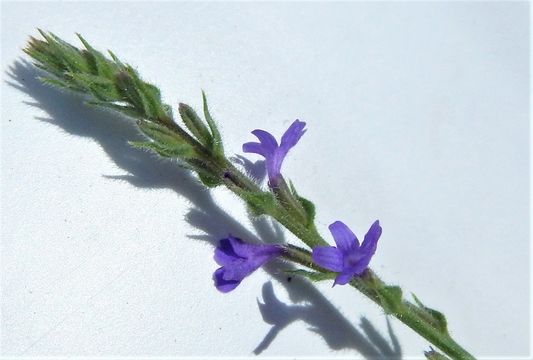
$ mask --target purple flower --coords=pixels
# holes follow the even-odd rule
[[[261,155],[265,158],[267,171],[270,185],[276,187],[281,176],[280,171],[282,163],[289,150],[296,145],[299,140],[306,130],[304,130],[305,122],[295,120],[282,136],[279,146],[273,135],[263,130],[257,129],[251,132],[259,139],[259,143],[255,142],[250,142],[243,144],[243,151],[247,153],[255,153]]]
[[[268,244],[257,245],[246,243],[239,239],[229,235],[227,238],[220,240],[219,245],[215,250],[214,259],[221,267],[214,272],[213,279],[218,290],[224,293],[231,291],[237,287],[243,279],[268,261],[282,253],[282,247],[275,245],[266,245]]]
[[[376,250],[378,240],[382,232],[382,228],[379,224],[379,220],[376,220],[367,232],[361,245],[353,232],[343,223],[339,221],[333,223],[328,227],[338,247],[328,246],[320,246],[313,248],[312,257],[314,263],[328,270],[339,273],[335,280],[334,285],[338,284],[343,285],[349,282],[353,276],[362,274],[367,267]]]

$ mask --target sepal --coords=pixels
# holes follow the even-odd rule
[[[198,176],[201,182],[206,186],[210,188],[213,188],[222,184],[222,181],[210,175],[199,172],[198,171]]]
[[[398,286],[382,286],[378,294],[381,300],[381,303],[386,313],[391,314],[398,313],[401,308],[403,304],[402,299],[402,289]]]
[[[290,191],[293,196],[297,201],[303,210],[305,214],[306,218],[306,224],[308,228],[314,226],[314,221],[316,213],[315,207],[314,203],[298,194],[293,183],[289,180]]]
[[[240,193],[242,198],[245,200],[252,215],[258,216],[271,213],[275,210],[277,205],[275,198],[271,193],[265,192],[258,192],[244,191]]]
[[[164,126],[151,122],[140,120],[138,123],[139,129],[154,142],[142,143],[134,143],[138,147],[148,148],[157,152],[163,156],[168,157],[173,157],[187,159],[193,159],[197,157],[197,154],[192,146],[171,130]]]
[[[211,150],[213,146],[213,140],[212,136],[210,132],[203,122],[193,109],[188,105],[181,103],[180,102],[178,110],[182,120],[191,133],[205,146]]]
[[[217,157],[224,157],[224,152],[222,140],[221,136],[216,123],[212,117],[209,110],[205,93],[206,92],[202,91],[202,96],[204,116],[207,122],[211,132],[212,136],[212,141],[213,151]]]
[[[411,294],[417,306],[417,309],[422,317],[430,324],[442,333],[448,335],[449,335],[447,327],[447,322],[446,318],[444,314],[436,310],[430,308],[424,305],[418,298],[415,294]]]

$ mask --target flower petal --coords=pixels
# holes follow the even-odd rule
[[[355,234],[349,229],[347,225],[340,221],[336,221],[329,226],[329,229],[334,239],[337,246],[343,253],[347,253],[353,251],[353,249],[359,247],[359,242]]]
[[[314,263],[322,267],[331,271],[338,272],[342,271],[343,267],[343,256],[340,250],[335,247],[327,246],[318,246],[313,248],[312,255],[312,259]]]
[[[240,261],[235,261],[233,264],[223,267],[224,271],[222,276],[224,280],[228,280],[241,281],[250,274],[262,265],[258,261],[254,261],[255,257],[254,260],[248,260],[240,259]]]
[[[348,268],[347,270],[351,271],[354,275],[360,275],[366,270],[371,259],[371,256],[364,256],[354,265]]]
[[[254,244],[245,242],[239,238],[228,235],[228,241],[230,242],[232,249],[237,256],[248,259],[254,257],[268,257],[277,256],[281,254],[281,248],[279,245],[261,244]]]
[[[273,135],[263,130],[257,129],[251,132],[254,134],[259,140],[264,147],[264,149],[270,153],[272,153],[278,148],[278,144],[276,140]]]
[[[267,152],[262,144],[255,142],[250,142],[243,144],[242,148],[243,152],[248,153],[253,153],[258,154],[266,158],[266,157],[272,155],[268,152]]]
[[[348,283],[354,276],[355,274],[351,268],[348,268],[339,273],[335,279],[333,286],[338,285],[344,285]]]
[[[230,245],[232,250],[236,256],[243,258],[247,258],[253,255],[255,247],[255,245],[247,243],[240,239],[241,238],[233,237],[232,235],[228,235],[227,241],[228,241]]]
[[[236,253],[235,253],[233,245],[230,239],[231,235],[228,237],[230,238],[220,239],[219,244],[215,250],[214,256],[214,260],[221,266],[228,265],[232,263],[237,259],[242,258]]]
[[[362,255],[369,258],[373,256],[375,252],[377,247],[377,243],[382,233],[382,229],[379,223],[379,220],[376,220],[371,226],[365,236],[362,244],[360,248]]]
[[[229,292],[233,290],[239,285],[241,281],[233,280],[225,280],[224,277],[224,268],[220,268],[215,271],[213,275],[213,279],[215,284],[215,287],[221,292],[225,293]]]
[[[304,128],[307,123],[300,121],[297,119],[292,123],[290,127],[286,130],[281,139],[280,146],[283,150],[286,155],[288,150],[296,145],[301,137],[305,132]]]

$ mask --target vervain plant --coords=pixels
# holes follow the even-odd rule
[[[145,136],[145,141],[130,141],[132,146],[157,153],[160,157],[176,159],[177,163],[195,173],[206,187],[224,186],[245,202],[254,216],[271,216],[303,242],[302,247],[289,244],[252,244],[231,236],[221,240],[215,251],[215,260],[220,266],[213,275],[216,288],[225,293],[234,290],[244,278],[273,258],[280,257],[297,265],[298,269],[289,272],[316,281],[333,281],[333,285],[348,285],[359,291],[389,314],[408,326],[448,356],[441,354],[432,349],[424,353],[428,359],[455,359],[468,360],[474,358],[450,336],[445,316],[440,312],[425,306],[414,294],[411,301],[405,298],[400,287],[386,284],[367,266],[375,253],[382,229],[378,220],[373,223],[361,243],[347,225],[337,220],[328,227],[337,246],[331,246],[319,233],[315,225],[315,206],[311,201],[301,196],[291,182],[286,180],[281,173],[282,160],[305,132],[305,122],[295,120],[278,142],[271,134],[263,130],[252,131],[259,141],[243,144],[243,152],[259,154],[264,157],[268,178],[268,185],[266,189],[238,168],[228,159],[223,146],[221,135],[207,105],[206,95],[202,93],[203,118],[188,105],[180,104],[178,110],[180,122],[176,121],[171,107],[162,102],[159,88],[142,80],[133,66],[121,62],[110,50],[107,56],[96,50],[78,34],[84,49],[75,47],[51,33],[40,31],[43,39],[31,38],[25,51],[46,74],[42,79],[44,83],[85,94],[89,104],[113,110],[135,119],[138,128]]]

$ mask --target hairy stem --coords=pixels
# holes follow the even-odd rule
[[[451,338],[448,334],[444,333],[430,324],[425,317],[418,306],[406,300],[401,300],[403,301],[392,309],[385,303],[390,294],[386,293],[387,286],[370,268],[365,271],[361,277],[356,277],[351,280],[349,284],[353,287],[358,290],[379,306],[384,308],[386,312],[395,317],[441,350],[453,359],[460,360],[475,360],[474,356],[467,351]],[[311,253],[304,249],[290,245],[285,248],[285,250],[283,254],[284,258],[313,270],[327,275],[331,278],[335,278],[336,274],[318,266],[312,262]]]

